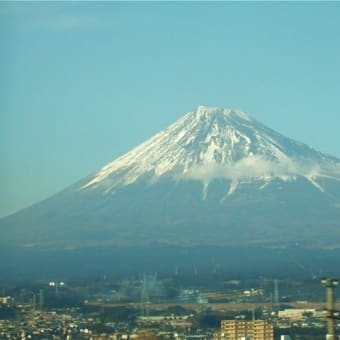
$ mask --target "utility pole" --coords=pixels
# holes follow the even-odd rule
[[[252,312],[252,321],[255,321],[256,317],[255,319],[255,305],[253,305]]]
[[[321,283],[326,289],[326,296],[327,306],[325,314],[326,314],[327,326],[327,331],[326,340],[334,340],[338,339],[335,333],[335,323],[334,321],[339,318],[339,311],[335,310],[335,305],[334,288],[338,286],[339,284],[339,280],[330,278],[323,278],[322,280],[321,278]]]

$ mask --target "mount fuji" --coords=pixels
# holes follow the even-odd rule
[[[86,178],[48,199],[0,220],[1,243],[24,247],[53,247],[58,246],[69,248],[90,246],[159,245],[200,245],[282,247],[296,244],[308,247],[340,247],[340,160],[317,151],[302,143],[289,139],[274,131],[242,112],[230,109],[199,106],[162,131]]]

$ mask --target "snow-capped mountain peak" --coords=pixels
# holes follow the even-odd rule
[[[321,176],[340,178],[340,166],[338,161],[324,155],[305,145],[282,136],[253,119],[243,112],[231,109],[203,106],[199,106],[193,111],[188,113],[167,128],[158,133],[132,150],[100,169],[82,188],[89,189],[101,186],[105,192],[109,192],[119,186],[131,184],[142,178],[148,177],[151,182],[164,177],[170,177],[178,181],[193,180],[201,181],[205,190],[211,181],[215,179],[224,179],[229,180],[231,184],[226,190],[229,195],[234,193],[239,182],[253,180],[267,182],[279,178],[285,181],[290,181],[299,176],[303,176],[322,192],[322,186],[317,182],[317,178]]]
[[[216,116],[218,116],[226,118],[237,118],[249,121],[251,121],[251,118],[246,114],[240,111],[226,108],[212,107],[201,105],[197,107],[197,108],[193,113],[195,114],[198,119],[207,119],[216,118]],[[192,114],[191,112],[188,114]]]
[[[103,167],[99,171],[48,199],[37,204],[2,221],[2,239],[22,245],[61,245],[76,246],[83,245],[132,245],[179,244],[187,246],[196,244],[226,246],[243,245],[280,246],[300,243],[310,246],[339,246],[340,192],[340,161],[273,131],[247,115],[237,110],[200,106],[127,153]]]

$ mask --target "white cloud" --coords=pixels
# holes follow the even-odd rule
[[[279,162],[272,160],[266,159],[260,156],[249,156],[241,160],[225,165],[218,164],[213,162],[193,167],[184,175],[184,179],[192,179],[199,180],[205,183],[208,183],[215,179],[227,179],[235,181],[249,180],[255,178],[266,178],[294,176],[298,175],[307,176],[316,176],[320,174],[320,170],[318,166],[313,165],[306,163],[300,163],[287,159]]]

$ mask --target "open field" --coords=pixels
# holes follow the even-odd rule
[[[189,310],[193,310],[198,311],[203,308],[218,311],[239,311],[252,310],[255,308],[269,309],[274,307],[275,305],[271,303],[205,303],[201,304],[197,303],[168,302],[166,303],[152,303],[148,304],[149,310],[165,310],[172,307],[179,306]],[[141,309],[141,303],[98,303],[93,302],[85,304],[87,306],[105,308],[131,307],[137,309]],[[314,308],[320,310],[325,308],[325,303],[315,302],[294,302],[285,304],[286,308],[312,309]],[[340,303],[338,302],[336,306],[338,310],[340,307]]]

